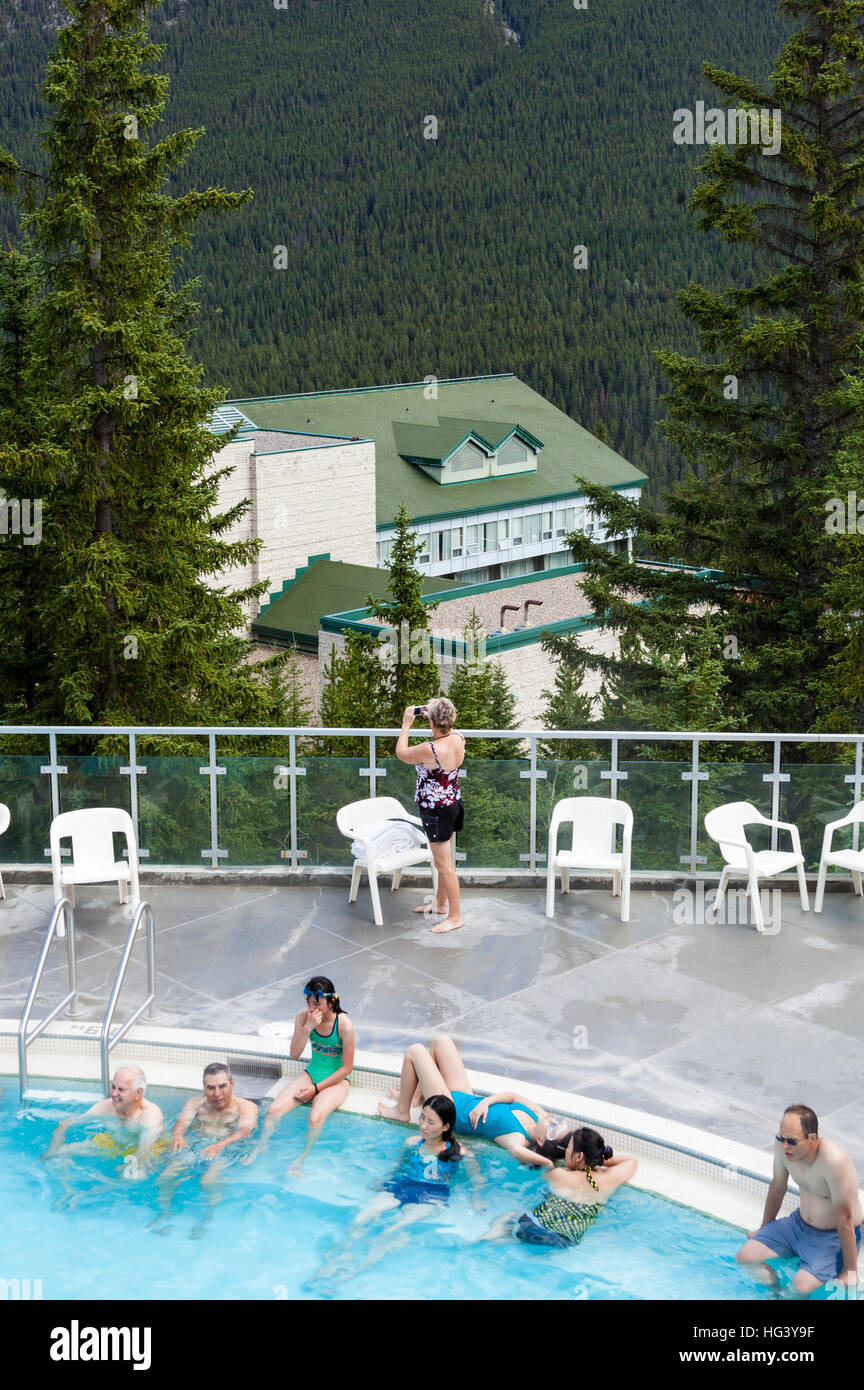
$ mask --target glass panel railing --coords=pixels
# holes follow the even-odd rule
[[[855,790],[844,779],[854,773],[854,766],[839,763],[817,764],[799,764],[782,764],[782,771],[790,776],[789,782],[781,784],[779,820],[797,824],[807,872],[817,872],[820,860],[824,828],[827,823],[844,817],[852,808]],[[834,834],[832,844],[834,850],[860,848],[853,841],[853,827],[845,827]],[[789,833],[779,832],[778,849],[791,848]],[[829,867],[828,876],[849,871]]]
[[[298,752],[298,765],[305,768],[305,775],[297,777],[297,804],[298,848],[307,854],[299,862],[302,867],[325,866],[349,866],[353,863],[349,842],[336,825],[336,815],[340,807],[368,797],[369,779],[360,776],[360,769],[368,766],[368,758],[350,758],[303,756]],[[383,790],[379,787],[380,795],[389,794]]]
[[[139,829],[139,847],[147,852],[146,865],[178,865],[200,868],[205,861],[202,851],[210,847],[210,780],[198,770],[207,764],[207,754],[192,757],[148,756],[138,762],[146,767],[146,773],[138,777]]]
[[[219,848],[227,851],[227,856],[219,859],[221,865],[235,867],[282,866],[290,851],[290,790],[286,758],[284,762],[279,757],[219,756],[218,763],[227,770],[217,781]]]
[[[130,813],[130,775],[121,773],[120,769],[129,765],[127,756],[79,756],[62,754],[62,763],[67,769],[59,780],[60,812],[92,808],[116,808]]]
[[[691,783],[682,779],[682,773],[691,771],[691,761],[666,761],[630,760],[619,764],[620,770],[627,773],[627,780],[619,784],[618,797],[632,807],[634,818],[631,865],[634,871],[685,873],[687,869],[682,860],[690,851]]]
[[[0,802],[10,810],[10,824],[0,840],[0,863],[39,865],[49,862],[45,853],[49,845],[49,834],[52,815],[50,778],[39,771],[47,762],[47,756],[15,755],[1,755],[0,760]]]

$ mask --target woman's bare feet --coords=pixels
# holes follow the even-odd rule
[[[463,927],[464,924],[462,920],[454,921],[448,917],[446,920],[431,928],[432,934],[443,934]]]
[[[394,1106],[389,1106],[381,1102],[378,1107],[378,1114],[383,1118],[398,1121],[404,1123],[410,1123],[410,1112],[401,1110],[398,1105]]]
[[[414,908],[413,912],[417,914],[429,915],[433,915],[437,914],[444,915],[448,912],[448,905],[445,900],[445,905],[440,906],[436,903],[427,902],[420,906]]]

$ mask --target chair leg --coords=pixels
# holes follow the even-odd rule
[[[391,892],[395,892],[398,888],[400,883],[403,871],[402,869],[399,869],[394,872],[391,888]]]
[[[809,899],[805,873],[803,864],[797,865],[797,874],[801,906],[803,911],[809,911]]]
[[[561,869],[562,889],[562,893],[569,894],[570,890],[570,874],[569,867],[563,865]]]
[[[862,876],[860,872],[853,872],[852,875],[853,887],[856,894],[860,896],[864,896],[862,892]]]
[[[827,871],[827,863],[822,859],[819,868],[814,905],[814,913],[818,914],[822,912],[823,902]]]
[[[622,882],[622,873],[616,870],[613,870],[612,877],[612,896],[621,896]]]
[[[359,861],[355,860],[349,892],[349,904],[355,902],[357,898],[359,886],[362,874],[362,866]]]
[[[719,921],[719,912],[727,889],[730,876],[730,868],[727,864],[722,871],[717,891],[712,908],[717,915],[717,920]]]
[[[370,890],[372,899],[374,918],[375,924],[379,926],[383,925],[383,919],[376,870],[370,865],[368,869]]]
[[[127,881],[123,879],[118,879],[118,885],[119,901],[121,905],[125,903],[127,896]]]
[[[5,888],[3,883],[2,874],[0,874],[0,900],[5,899],[6,895],[5,892]]]
[[[628,864],[627,869],[622,873],[620,889],[621,895],[621,922],[628,922],[630,913],[630,873]]]
[[[748,884],[748,890],[751,901],[754,924],[757,931],[764,932],[765,928],[764,918],[762,912],[758,879],[751,879]]]
[[[545,914],[548,919],[552,919],[554,915],[555,872],[555,863],[553,857],[547,866],[547,876],[546,909]]]

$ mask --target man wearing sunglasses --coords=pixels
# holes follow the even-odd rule
[[[758,1282],[777,1285],[777,1274],[764,1263],[767,1259],[797,1257],[800,1264],[791,1284],[796,1296],[805,1298],[828,1281],[853,1286],[857,1283],[858,1253],[860,1247],[862,1214],[857,1173],[849,1154],[835,1141],[819,1137],[817,1115],[806,1105],[792,1105],[783,1115],[779,1133],[775,1136],[774,1171],[764,1210],[762,1225],[737,1252],[736,1259],[747,1266]],[[800,1208],[792,1215],[776,1220],[786,1193],[790,1174],[800,1189]]]

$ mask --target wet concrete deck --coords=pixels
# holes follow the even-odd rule
[[[848,1146],[864,1179],[864,902],[850,891],[829,893],[821,916],[802,912],[794,890],[784,891],[780,932],[762,935],[743,924],[682,924],[684,905],[669,891],[634,890],[628,925],[608,892],[585,888],[557,898],[554,922],[546,921],[541,888],[466,888],[463,895],[464,930],[437,938],[410,908],[424,902],[426,888],[403,886],[396,895],[383,892],[384,926],[374,926],[366,885],[350,907],[346,887],[309,883],[299,886],[158,884],[144,890],[157,915],[158,1023],[254,1034],[264,1024],[291,1019],[302,1003],[302,986],[313,972],[331,976],[355,1024],[362,1049],[396,1051],[438,1029],[453,1034],[471,1066],[652,1111],[767,1150],[785,1105],[803,1101],[817,1110],[822,1131]],[[0,1017],[18,1017],[53,903],[49,885],[7,884],[7,902],[0,901]],[[76,915],[80,993],[90,1018],[101,1018],[128,924],[109,888],[79,888]],[[59,945],[42,983],[38,1017],[66,990],[65,953]],[[137,947],[123,1000],[118,1017],[125,1017],[144,994],[143,950]]]

